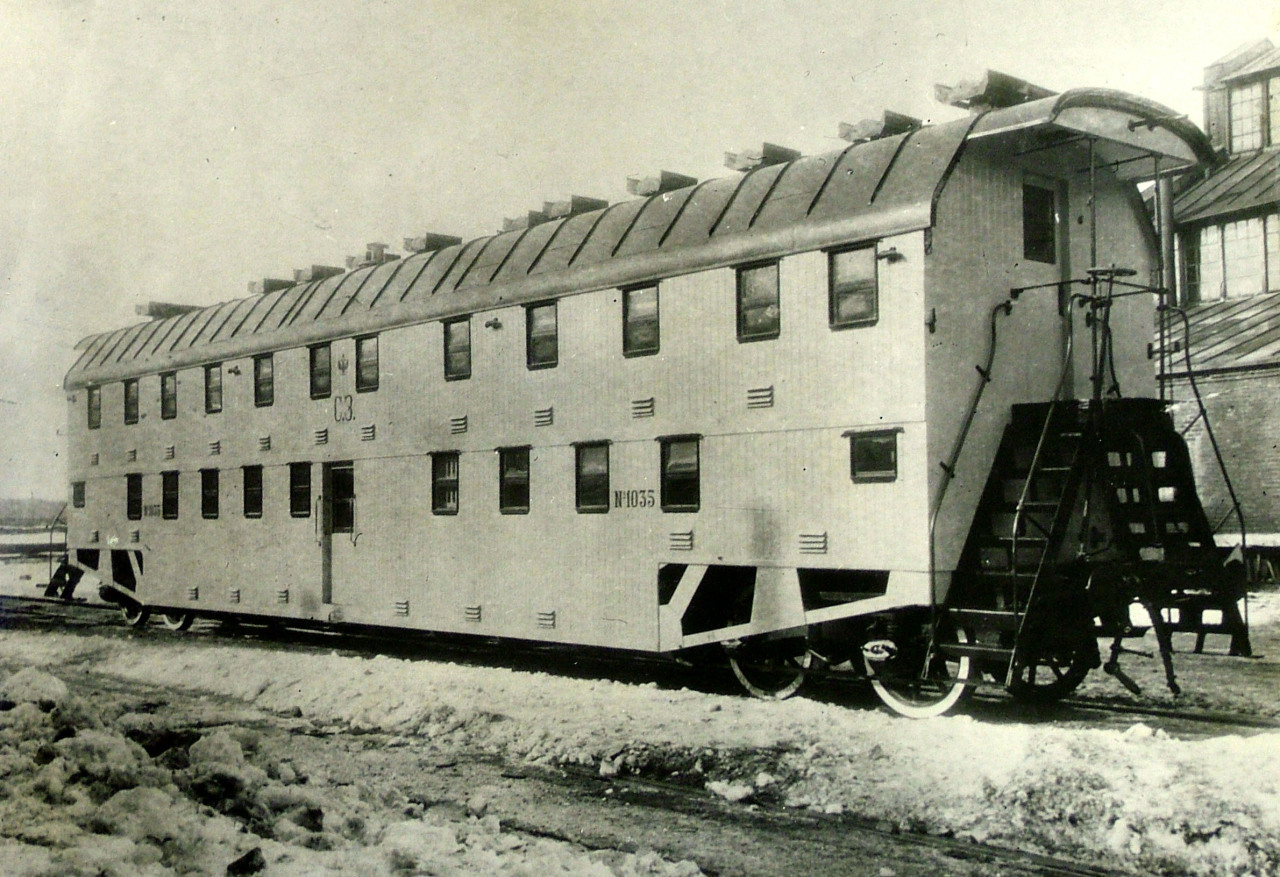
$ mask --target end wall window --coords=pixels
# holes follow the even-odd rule
[[[219,515],[219,471],[215,469],[204,469],[199,471],[201,476],[201,514],[204,519],[216,519]]]
[[[127,474],[126,479],[126,516],[128,520],[142,520],[142,474]]]
[[[739,341],[750,341],[776,338],[780,333],[779,284],[779,267],[777,262],[740,268],[737,272],[737,333]]]
[[[897,480],[897,438],[899,430],[877,430],[864,432],[848,432],[844,434],[850,441],[851,477],[855,482],[880,482]]]
[[[623,352],[625,356],[637,356],[657,353],[660,347],[659,297],[657,285],[623,290]]]
[[[661,447],[661,492],[660,503],[663,511],[697,511],[700,506],[700,440],[698,436],[680,436],[659,439]]]
[[[174,419],[177,415],[177,376],[176,372],[161,373],[161,419]]]
[[[432,510],[434,514],[443,515],[457,514],[459,506],[459,466],[460,456],[458,452],[438,452],[432,455]]]
[[[139,419],[139,388],[137,379],[125,380],[123,384],[124,392],[124,424],[136,424]]]
[[[357,392],[369,392],[376,391],[379,386],[379,352],[377,336],[367,336],[356,339],[356,374],[355,379]]]
[[[607,513],[609,509],[609,445],[606,441],[578,444],[575,448],[576,455],[575,478],[575,502],[577,511],[581,513]]]
[[[311,463],[289,463],[289,489],[290,513],[292,517],[311,517]]]
[[[1055,190],[1046,186],[1027,183],[1023,185],[1023,226],[1024,258],[1034,261],[1051,264],[1056,263],[1057,245],[1057,212]]]
[[[878,317],[878,287],[876,251],[874,246],[829,253],[829,325],[833,328],[844,328],[875,323]]]
[[[469,317],[448,321],[443,324],[444,352],[444,376],[446,380],[461,380],[471,377],[471,345]]]
[[[87,405],[87,428],[91,430],[99,429],[101,424],[101,388],[96,386],[86,387]]]
[[[72,483],[72,504],[74,508],[84,508],[86,503],[85,497],[86,483],[82,481]]]
[[[522,514],[529,512],[530,502],[530,449],[527,447],[499,449],[499,511],[504,514]]]
[[[254,403],[256,407],[268,407],[274,404],[274,376],[273,359],[271,354],[264,354],[253,357],[254,385]]]
[[[205,413],[217,413],[221,411],[223,406],[222,399],[222,367],[220,363],[205,366],[204,384],[205,398]]]
[[[176,520],[179,516],[180,478],[178,471],[167,471],[161,473],[162,479],[162,510],[162,518],[168,520]]]
[[[243,475],[243,513],[245,518],[261,518],[263,509],[263,467],[259,465],[251,465],[242,467]]]
[[[527,368],[534,369],[554,367],[558,361],[557,306],[554,302],[526,307],[526,352]]]
[[[320,345],[316,345],[309,348],[310,398],[315,399],[327,398],[331,395],[332,389],[331,360],[331,345],[327,343]]]

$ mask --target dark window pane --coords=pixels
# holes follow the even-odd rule
[[[576,507],[579,512],[607,512],[609,508],[609,446],[605,442],[587,445],[581,445],[576,448],[576,480],[575,491]]]
[[[331,348],[329,344],[315,346],[310,348],[310,398],[316,399],[329,397],[332,391],[331,356]]]
[[[379,352],[377,335],[356,339],[356,392],[367,392],[376,391],[379,386]]]
[[[527,366],[532,369],[556,366],[558,358],[557,317],[556,302],[528,307],[526,315]]]
[[[432,509],[435,514],[456,514],[459,506],[459,454],[455,452],[441,452],[432,455]]]
[[[243,509],[245,518],[261,518],[263,509],[263,467],[259,465],[243,466]]]
[[[1031,260],[1051,264],[1056,261],[1056,215],[1055,194],[1051,189],[1029,184],[1023,184],[1023,217],[1024,257]]]
[[[333,533],[354,533],[355,499],[354,467],[352,463],[341,463],[330,466],[331,526],[329,530]]]
[[[700,475],[699,440],[695,438],[663,440],[661,446],[661,506],[666,511],[696,511],[700,505]]]
[[[126,478],[126,516],[128,520],[142,520],[142,474],[128,474]]]
[[[874,247],[866,247],[858,249],[829,254],[829,320],[833,329],[874,323],[878,316],[878,306],[876,256]]]
[[[757,340],[777,337],[780,333],[779,278],[777,262],[771,264],[739,269],[737,276],[738,340]]]
[[[179,473],[175,471],[162,472],[162,518],[172,520],[179,517]]]
[[[530,504],[530,453],[528,448],[500,449],[500,512],[505,513],[523,513],[528,511]]]
[[[267,407],[272,405],[274,401],[274,376],[273,359],[271,353],[254,357],[253,363],[254,371],[254,399],[256,407]]]
[[[219,514],[219,470],[207,470],[200,470],[201,480],[201,513],[203,518],[210,519],[216,519]]]
[[[629,356],[650,354],[658,352],[660,345],[659,302],[657,285],[623,291],[623,354]]]
[[[216,413],[222,411],[222,369],[221,364],[205,366],[205,413]]]
[[[890,481],[896,479],[897,471],[897,433],[884,431],[850,435],[851,447],[851,475],[855,481]]]
[[[161,374],[161,419],[174,419],[177,414],[177,376],[175,372]]]
[[[447,380],[457,380],[469,378],[471,374],[471,346],[469,318],[444,323],[444,375]]]
[[[290,463],[289,467],[290,483],[290,514],[294,517],[309,517],[311,513],[311,463]]]
[[[83,508],[86,504],[85,495],[86,482],[74,482],[72,485],[72,505],[76,508]]]
[[[139,389],[137,380],[126,380],[123,385],[124,389],[124,423],[129,424],[136,424],[139,419]]]
[[[100,428],[101,422],[101,391],[100,387],[87,387],[87,428],[92,430]]]

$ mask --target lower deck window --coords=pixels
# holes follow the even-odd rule
[[[263,467],[258,465],[243,466],[243,512],[245,518],[261,518],[263,509]]]
[[[83,508],[86,504],[85,493],[86,483],[82,481],[72,483],[72,504],[74,508]]]
[[[697,511],[700,506],[700,439],[696,436],[661,438],[661,491],[660,503],[663,511]]]
[[[504,514],[522,514],[528,512],[530,505],[530,450],[527,446],[520,448],[507,448],[499,450],[499,501],[500,512]]]
[[[162,518],[168,520],[178,519],[179,514],[179,473],[175,471],[162,472]]]
[[[605,442],[595,442],[576,446],[576,458],[575,503],[578,513],[607,513],[609,509],[609,445]]]
[[[851,477],[856,482],[894,481],[897,476],[897,442],[898,430],[878,430],[863,432],[849,432],[844,434],[850,441]]]
[[[128,520],[141,520],[143,507],[142,500],[142,474],[127,474],[126,479],[126,516]]]
[[[200,470],[201,480],[201,513],[203,518],[210,519],[216,519],[219,515],[219,471],[215,469]]]
[[[355,487],[353,462],[333,463],[329,467],[329,494],[331,498],[331,522],[330,533],[353,533],[355,526]]]
[[[290,463],[289,468],[289,481],[290,513],[292,517],[310,517],[311,511],[311,463]]]
[[[459,452],[439,452],[432,455],[432,510],[434,514],[445,515],[457,514],[459,505]]]

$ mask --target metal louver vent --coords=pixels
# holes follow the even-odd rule
[[[557,618],[557,614],[555,610],[543,611],[537,613],[537,627],[544,629],[552,629],[556,628]]]
[[[100,531],[96,530],[91,530],[89,536],[89,543],[95,543],[99,542],[100,538]]]
[[[360,434],[361,441],[374,441],[376,438],[376,425],[370,425],[361,427]]]
[[[220,440],[216,440],[209,443],[208,447],[209,451],[209,455],[220,455],[221,451],[221,445]]]
[[[140,542],[140,530],[135,529],[130,531],[129,538],[130,543],[136,543]]]
[[[327,444],[329,439],[328,428],[322,428],[314,431],[313,438],[314,444],[319,445]]]
[[[825,554],[828,550],[828,535],[825,531],[816,533],[803,533],[799,534],[799,552],[802,554]]]
[[[408,599],[396,601],[394,605],[394,614],[398,617],[408,617],[410,613],[410,604]]]
[[[552,425],[554,421],[554,410],[551,406],[546,408],[534,410],[534,427],[543,427]]]
[[[228,590],[227,595],[228,602],[234,604],[239,604],[241,601],[241,590],[238,588],[232,588]]]
[[[277,604],[289,604],[290,594],[289,589],[278,589],[276,592],[276,600]]]
[[[186,588],[186,596],[188,601],[199,601],[199,587],[194,586]]]
[[[99,460],[100,458],[98,453],[93,453],[90,458],[90,465],[95,466],[99,465]]]
[[[655,413],[655,400],[653,396],[648,398],[631,400],[631,418],[638,419],[653,417]]]
[[[450,418],[450,430],[451,434],[462,434],[468,432],[468,417],[465,415]]]
[[[130,449],[126,451],[126,460],[129,462],[135,462],[137,459],[137,449]]]
[[[164,459],[171,460],[175,458],[176,454],[176,447],[173,445],[169,445],[164,447]]]
[[[258,438],[258,447],[260,451],[270,451],[272,444],[271,436],[264,436]]]
[[[692,551],[694,547],[694,531],[691,530],[683,532],[671,532],[669,535],[669,548],[673,551]]]
[[[464,607],[464,621],[471,623],[480,623],[482,620],[482,605],[473,605]]]
[[[748,409],[760,409],[773,407],[774,403],[774,387],[771,385],[766,387],[752,388],[747,389],[747,400],[746,404]]]

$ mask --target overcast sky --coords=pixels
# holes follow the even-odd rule
[[[1280,0],[1004,0],[813,0],[809,2],[560,0],[470,3],[453,0],[270,2],[210,0],[0,0],[0,496],[64,496],[60,434],[66,417],[61,381],[80,337],[135,322],[134,305],[153,300],[205,304],[242,297],[248,282],[315,263],[337,265],[373,240],[394,244],[427,230],[472,237],[497,231],[504,219],[573,193],[620,201],[628,174],[673,170],[702,178],[725,175],[722,152],[773,141],[811,153],[837,148],[836,126],[894,110],[937,121],[959,114],[932,101],[933,83],[953,83],[992,67],[1057,90],[1081,86],[1116,87],[1161,101],[1201,123],[1201,68],[1239,45],[1280,32]]]

